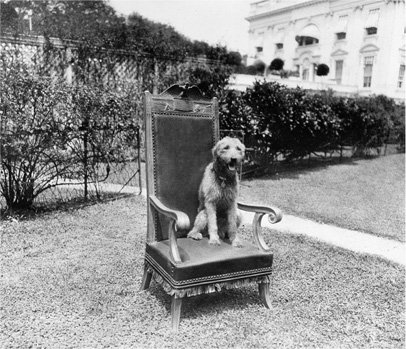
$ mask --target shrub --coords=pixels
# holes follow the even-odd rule
[[[71,97],[72,102],[71,111],[74,116],[75,125],[71,125],[75,136],[69,147],[69,151],[82,166],[76,166],[77,171],[70,175],[79,178],[84,178],[85,183],[96,183],[108,179],[111,163],[119,164],[125,163],[128,158],[134,158],[136,133],[139,122],[135,117],[136,113],[136,106],[132,100],[133,96],[129,95],[126,91],[112,91],[99,87],[82,85],[73,87]]]
[[[251,109],[242,99],[240,94],[234,91],[228,91],[225,95],[222,102],[219,106],[220,122],[220,129],[233,130],[241,130],[245,134],[250,134],[251,130],[251,121],[252,113]]]
[[[254,62],[254,67],[255,65],[258,74],[263,75],[265,71],[266,67],[265,63],[263,61],[259,60],[258,60]]]
[[[322,98],[316,98],[300,88],[290,89],[277,83],[256,82],[253,88],[240,96],[231,94],[221,109],[221,128],[243,129],[249,146],[255,149],[257,160],[263,165],[267,165],[277,159],[280,154],[288,159],[292,159],[304,156],[315,150],[332,145],[338,136],[339,123],[333,115],[329,106],[325,104]]]
[[[264,62],[260,60],[256,60],[252,65],[248,67],[249,74],[254,75],[263,75],[265,71],[266,67],[266,66]]]
[[[395,105],[395,109],[393,115],[393,127],[391,131],[388,143],[398,143],[398,151],[405,152],[405,104],[404,102],[398,105]]]
[[[72,136],[71,131],[72,120],[69,111],[69,91],[64,84],[52,85],[48,80],[31,75],[22,75],[12,70],[2,76],[3,80],[1,91],[1,137],[0,144],[2,157],[0,185],[8,207],[14,209],[31,207],[34,198],[47,189],[55,185],[56,177],[66,175],[72,167],[73,160],[66,152],[66,146],[70,141]]]
[[[121,163],[125,157],[133,155],[127,149],[134,149],[135,134],[139,121],[134,117],[136,106],[133,101],[134,95],[126,92],[111,92],[95,87],[77,86],[73,88],[62,83],[53,84],[48,80],[18,69],[10,69],[2,74],[3,84],[1,91],[1,133],[0,148],[2,156],[0,186],[9,209],[25,209],[30,207],[37,196],[47,190],[63,183],[63,179],[73,179],[84,178],[85,183],[101,181],[109,176],[109,162]]]
[[[279,58],[274,58],[276,59],[273,59],[269,67],[270,70],[274,70],[278,71],[283,69],[284,65],[284,61],[283,60]]]
[[[221,64],[215,64],[209,65],[202,63],[195,65],[189,66],[186,72],[187,80],[191,85],[197,85],[206,97],[211,98],[215,96],[221,98],[226,86],[228,85],[229,79],[233,71],[233,67]]]
[[[289,70],[288,72],[287,70],[288,76],[289,77],[291,76],[296,77],[300,77],[300,72],[296,70],[294,71]]]
[[[384,96],[373,96],[371,97],[362,97],[352,98],[336,97],[331,100],[331,106],[333,111],[340,120],[340,130],[339,143],[342,145],[353,146],[355,154],[362,155],[368,154],[370,148],[377,148],[383,146],[383,144],[389,141],[392,133],[395,132],[395,105],[394,101]]]
[[[254,123],[254,128],[253,132],[258,143],[274,160],[280,154],[289,159],[302,157],[322,147],[328,146],[338,136],[338,123],[332,114],[329,106],[320,99],[308,94],[302,88],[291,89],[276,83],[266,83],[256,82],[253,89],[243,95],[243,100],[252,108]]]
[[[250,75],[257,75],[257,68],[253,65],[249,65],[246,70],[246,73]]]
[[[300,88],[290,89],[275,82],[257,81],[253,87],[240,95],[229,93],[220,109],[221,120],[221,128],[235,129],[244,131],[246,144],[255,150],[256,161],[263,166],[268,166],[281,156],[285,159],[290,160],[298,159],[315,152],[340,150],[344,145],[353,147],[355,154],[367,155],[370,148],[380,147],[392,138],[404,145],[404,105],[398,105],[391,99],[383,96],[348,98],[334,96],[331,91],[324,94],[311,94]]]
[[[317,70],[316,75],[319,76],[327,76],[329,72],[329,68],[328,65],[322,63],[317,66]]]

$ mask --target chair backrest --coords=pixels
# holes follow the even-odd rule
[[[219,138],[219,127],[218,104],[216,97],[211,100],[204,98],[200,91],[197,87],[192,87],[175,85],[156,97],[147,91],[144,96],[145,140],[147,183],[147,198],[154,194],[165,205],[172,209],[183,211],[189,216],[191,227],[197,214],[198,204],[198,191],[205,167],[212,161],[212,149]],[[167,231],[169,222],[158,214],[153,214],[148,200],[148,242],[164,240],[168,238]],[[186,237],[187,231],[179,231],[178,237]]]

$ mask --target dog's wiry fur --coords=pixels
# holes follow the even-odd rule
[[[217,245],[221,244],[220,239],[228,237],[231,241],[233,246],[242,247],[241,242],[237,235],[237,230],[240,224],[241,220],[237,210],[238,180],[237,171],[245,155],[245,146],[236,138],[225,137],[217,143],[213,149],[213,161],[206,167],[199,190],[199,206],[198,213],[195,220],[193,229],[188,233],[188,237],[198,240],[202,239],[204,231],[208,230],[210,244]]]

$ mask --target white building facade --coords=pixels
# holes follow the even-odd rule
[[[248,65],[259,59],[268,66],[277,57],[284,61],[284,70],[291,71],[292,77],[283,80],[283,84],[290,84],[316,90],[331,88],[340,94],[347,95],[357,94],[362,95],[383,94],[398,100],[405,100],[404,74],[405,70],[405,0],[264,0],[251,3],[251,11],[246,19],[250,22],[249,37],[250,53],[247,60]],[[320,64],[325,64],[330,68],[327,76],[317,76],[317,70]],[[268,70],[267,80],[279,79],[273,75],[270,75]]]

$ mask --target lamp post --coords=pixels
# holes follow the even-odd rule
[[[22,14],[23,16],[23,20],[28,20],[29,26],[29,30],[31,33],[32,29],[32,16],[33,12],[31,9],[27,10],[25,8],[21,8],[17,7],[15,9],[18,14],[18,20],[19,28],[20,30],[20,25],[22,25],[22,31],[25,29],[20,20]]]
[[[29,30],[31,33],[32,29],[32,16],[33,12],[30,8],[30,10],[27,10],[26,13],[23,18],[27,20],[28,20],[29,24]]]

